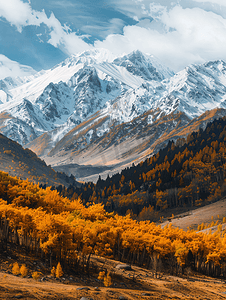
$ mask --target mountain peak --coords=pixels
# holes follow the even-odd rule
[[[75,54],[72,55],[65,60],[61,63],[56,66],[55,68],[59,66],[67,66],[69,67],[81,64],[85,65],[98,64],[104,62],[111,62],[115,59],[115,55],[112,54],[109,50],[101,48],[94,48],[89,50],[88,50]]]
[[[2,120],[6,134],[11,130],[15,140],[26,142],[31,141],[36,137],[48,132],[50,148],[69,131],[82,123],[87,128],[87,121],[97,125],[87,130],[86,142],[82,136],[83,146],[89,144],[92,136],[101,136],[110,129],[111,124],[118,124],[129,122],[149,110],[158,111],[158,117],[177,111],[182,111],[190,118],[196,117],[206,111],[216,107],[226,107],[226,80],[225,63],[221,60],[198,65],[192,65],[175,75],[172,71],[160,63],[153,55],[145,54],[138,50],[113,60],[113,55],[106,49],[92,49],[73,55],[53,69],[38,73],[33,79],[17,88],[7,88],[6,84],[10,87],[11,81],[0,82],[1,91],[0,96],[0,112],[8,112],[12,117],[7,124],[6,119]],[[149,122],[153,122],[152,115]]]
[[[204,66],[208,68],[214,70],[212,71],[216,71],[218,70],[219,72],[226,73],[226,62],[222,60],[216,60],[214,61],[210,61],[204,64]]]
[[[85,57],[85,59],[90,58],[94,62],[98,63],[107,62],[111,62],[117,57],[107,49],[101,48],[96,48],[94,49],[88,50],[83,52],[79,54],[78,53],[79,57]]]
[[[125,67],[128,71],[134,75],[139,76],[145,80],[150,81],[150,80],[161,81],[174,75],[174,72],[166,67],[160,63],[160,61],[152,55],[142,53],[140,50],[136,50],[131,53],[122,57],[118,58],[113,61],[113,63],[119,66]]]

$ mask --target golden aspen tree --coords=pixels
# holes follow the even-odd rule
[[[110,287],[112,284],[111,275],[110,277],[110,272],[108,272],[106,276],[104,278],[104,284],[106,287]]]
[[[63,272],[60,262],[58,262],[56,270],[56,277],[58,278],[62,277],[64,273]]]
[[[40,272],[36,272],[38,271],[32,273],[32,278],[36,280],[40,279],[41,278],[43,274]]]
[[[20,273],[23,278],[26,277],[27,277],[28,273],[28,270],[25,264],[23,264],[20,269]]]
[[[18,263],[16,261],[13,265],[12,270],[13,275],[19,275],[20,273],[20,268]]]

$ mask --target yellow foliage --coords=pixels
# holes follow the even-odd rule
[[[60,262],[58,262],[56,270],[56,277],[59,278],[63,276],[64,275]]]
[[[98,280],[103,281],[105,276],[105,272],[103,271],[101,272],[99,272],[98,279]]]
[[[13,265],[12,270],[13,275],[19,275],[20,273],[20,268],[18,263],[16,261]]]
[[[107,213],[102,204],[91,204],[87,207],[79,200],[70,201],[66,198],[61,197],[57,192],[49,189],[43,190],[27,181],[22,181],[5,175],[0,172],[0,196],[7,192],[11,203],[0,199],[0,216],[1,222],[9,227],[9,234],[17,233],[25,241],[29,239],[40,248],[49,256],[60,257],[64,260],[69,259],[82,259],[94,254],[108,257],[114,255],[114,250],[119,248],[121,252],[133,253],[136,261],[143,257],[154,257],[168,259],[175,259],[180,265],[184,267],[189,251],[198,259],[201,258],[203,262],[211,261],[217,264],[226,261],[226,238],[219,234],[214,235],[180,230],[169,225],[163,228],[149,221],[140,221],[134,220],[128,215],[124,217],[111,213]],[[131,204],[133,198],[135,204],[142,204],[146,196],[140,192],[136,191],[131,194],[120,197],[116,195],[111,197],[120,207],[126,203]],[[112,285],[110,273],[100,272],[98,278],[107,286]],[[163,209],[166,195],[161,191],[156,190],[156,197],[159,207]],[[53,268],[50,273],[59,277],[63,276],[63,272],[59,262],[57,268]],[[154,210],[150,205],[142,211],[141,217],[147,215],[151,216]],[[24,274],[16,263],[11,271],[16,274]],[[37,279],[41,276],[41,272],[33,272],[32,277]],[[202,230],[206,224],[201,224],[198,229]],[[213,226],[217,223],[212,220]],[[29,202],[30,206],[26,207]]]
[[[36,272],[38,271],[32,273],[32,278],[36,280],[40,279],[43,275],[41,272]]]
[[[109,271],[106,276],[104,278],[104,284],[106,287],[110,287],[112,284],[112,282],[111,277]]]
[[[54,266],[51,270],[51,274],[54,278],[56,275],[56,268]]]
[[[24,278],[25,276],[26,278],[28,274],[28,270],[26,266],[26,265],[23,264],[20,269],[21,276]]]

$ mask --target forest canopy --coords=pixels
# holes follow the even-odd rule
[[[49,260],[51,266],[53,261],[60,261],[64,268],[70,268],[78,272],[82,270],[89,271],[90,256],[96,255],[115,259],[149,268],[158,262],[173,274],[177,274],[178,270],[188,267],[207,274],[216,276],[225,275],[226,267],[226,236],[219,232],[215,234],[198,233],[191,230],[185,231],[169,226],[162,227],[148,221],[135,221],[129,215],[123,216],[105,211],[103,204],[93,203],[87,206],[83,205],[80,199],[70,200],[65,197],[60,196],[58,192],[49,188],[43,189],[32,183],[11,177],[7,173],[0,172],[0,239],[1,251],[7,251],[7,247],[12,243],[36,255]]]

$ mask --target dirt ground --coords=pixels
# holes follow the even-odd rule
[[[114,277],[112,286],[107,288],[99,281],[96,278],[83,276],[76,277],[67,275],[58,280],[48,275],[44,277],[43,281],[37,281],[32,278],[23,278],[11,274],[9,266],[10,260],[7,263],[2,261],[1,267],[2,271],[8,269],[9,271],[0,272],[0,299],[54,299],[82,299],[97,300],[120,299],[128,300],[133,299],[184,299],[215,300],[226,299],[226,281],[219,279],[215,279],[208,277],[194,274],[182,277],[176,277],[161,273],[157,274],[159,278],[153,278],[153,273],[149,270],[142,269],[136,266],[132,266],[132,270],[128,271],[114,268],[119,262],[106,259],[98,258],[99,263],[109,270],[114,272]]]
[[[72,283],[39,282],[32,279],[26,279],[8,274],[0,273],[0,299],[12,299],[14,298],[21,299],[80,299],[84,297],[91,300],[114,299],[185,299],[200,299],[206,300],[211,299],[215,300],[222,299],[226,299],[226,285],[224,281],[205,277],[190,277],[189,279],[170,276],[164,276],[160,279],[154,279],[149,277],[149,272],[142,270],[136,270],[140,275],[138,283],[132,285],[127,283],[120,288],[117,285],[109,288],[102,287],[96,288],[91,285],[82,285],[78,283],[70,284]],[[129,271],[124,275],[129,277]],[[85,288],[80,290],[79,288]]]

